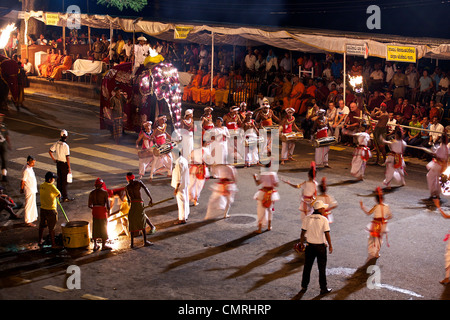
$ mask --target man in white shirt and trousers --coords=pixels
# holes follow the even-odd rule
[[[32,156],[28,156],[27,163],[24,167],[22,173],[21,188],[20,192],[25,194],[25,214],[24,218],[27,225],[34,227],[37,226],[33,223],[38,219],[38,215],[36,199],[36,193],[38,192],[36,179],[33,167],[35,166],[36,160]]]
[[[139,42],[138,44],[134,46],[134,60],[133,71],[132,75],[134,76],[137,70],[140,66],[144,64],[145,57],[146,58],[149,54],[149,46],[145,45],[145,42],[148,40],[144,37],[142,36],[137,39]]]
[[[183,156],[179,149],[173,149],[178,150],[179,156],[174,164],[174,168],[172,173],[172,177],[171,186],[175,189],[174,194],[176,198],[178,207],[178,220],[177,224],[185,224],[188,218],[190,212],[189,203],[188,186],[189,188],[189,165],[187,159],[183,157]]]
[[[57,187],[61,194],[61,201],[67,202],[72,201],[75,199],[68,197],[67,189],[68,179],[68,175],[71,175],[70,158],[70,150],[69,146],[66,142],[68,136],[68,132],[63,129],[60,133],[60,140],[53,144],[49,151],[49,154],[53,161],[56,162],[57,170]]]

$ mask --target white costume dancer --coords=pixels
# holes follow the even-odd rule
[[[236,180],[236,169],[229,165],[222,165],[215,168],[215,175],[219,180],[216,184],[211,187],[212,193],[209,200],[205,220],[215,218],[222,215],[225,218],[229,217],[229,212],[231,205],[234,201],[234,196],[237,191]]]
[[[243,128],[245,136],[245,140],[243,141],[248,141],[248,146],[245,147],[245,166],[251,167],[250,166],[259,162],[258,145],[258,137],[259,131],[257,128],[253,119],[251,119],[253,112],[247,110],[245,119],[243,121]]]
[[[211,156],[208,148],[205,146],[200,148],[194,149],[191,154],[190,162],[189,167],[190,165],[189,188],[188,186],[189,201],[194,203],[195,206],[197,206],[200,195],[206,181],[209,177],[209,170],[207,164],[211,163]]]
[[[450,283],[450,231],[449,231],[444,239],[447,242],[446,249],[444,256],[445,275],[444,279],[440,281],[440,283],[446,285]],[[441,208],[439,199],[434,199],[435,204],[436,206],[439,210],[443,218],[448,219],[450,219],[450,215],[446,214]]]
[[[183,120],[181,122],[181,129],[187,130],[187,134],[184,132],[181,143],[182,147],[183,156],[188,160],[194,147],[194,143],[193,138],[194,130],[193,109],[189,109],[185,111],[185,116]]]
[[[319,195],[318,194],[314,202],[318,201],[322,201],[324,203],[328,206],[325,211],[322,215],[326,217],[327,218],[329,223],[333,223],[334,221],[334,217],[332,211],[334,209],[338,206],[338,204],[336,200],[333,196],[328,194],[326,191],[327,191],[326,178],[324,177],[319,187],[320,191],[321,191]]]
[[[320,109],[318,113],[318,118],[315,120],[312,131],[313,131],[315,139],[319,139],[324,138],[328,136],[328,120],[325,116],[325,110]],[[315,147],[315,162],[317,166],[329,167],[328,162],[328,155],[330,148],[330,146]]]
[[[361,201],[360,203],[361,209],[368,215],[373,215],[373,219],[371,223],[367,225],[366,229],[369,233],[368,244],[368,259],[377,258],[381,255],[379,254],[383,240],[383,236],[387,236],[389,230],[387,224],[387,220],[392,219],[392,214],[389,205],[383,203],[383,198],[382,193],[380,188],[378,186],[377,191],[377,195],[376,195],[378,203],[368,212]]]
[[[370,148],[366,146],[370,140],[370,135],[365,132],[360,132],[353,135],[357,138],[358,145],[355,149],[353,155],[351,167],[351,174],[357,178],[361,180],[364,178],[365,171],[367,162],[371,156]]]
[[[281,131],[280,136],[283,134],[288,134],[293,132],[293,129],[299,132],[300,130],[295,123],[295,118],[293,115],[296,109],[292,108],[287,108],[286,110],[287,116],[281,121],[280,126]],[[284,164],[284,162],[290,160],[294,160],[293,155],[295,147],[295,142],[291,141],[282,141],[281,160],[281,164]]]
[[[389,145],[390,151],[387,156],[385,164],[386,164],[385,178],[382,184],[389,188],[390,188],[390,184],[393,179],[400,181],[401,185],[405,185],[405,181],[404,177],[405,173],[405,163],[403,158],[403,154],[405,150],[406,146],[406,142],[401,139],[401,133],[398,129],[395,134],[395,139],[392,141],[387,141],[383,139],[384,143]]]
[[[189,204],[188,188],[189,184],[189,167],[188,162],[181,154],[175,162],[175,164],[172,175],[171,186],[175,189],[174,194],[176,197],[178,208],[178,223],[185,223],[189,216],[190,211]]]
[[[312,205],[317,196],[317,188],[318,184],[315,180],[315,176],[316,172],[315,163],[313,162],[310,169],[308,173],[308,180],[302,183],[298,184],[293,184],[288,181],[283,181],[285,182],[293,187],[298,189],[302,189],[301,196],[301,201],[299,209],[301,213],[300,217],[302,221],[307,216],[313,213],[314,209]]]
[[[441,187],[439,181],[441,175],[447,167],[448,163],[449,150],[447,145],[448,139],[446,134],[443,134],[441,143],[435,152],[433,160],[428,163],[426,167],[428,169],[427,178],[428,189],[429,189],[431,198],[439,198],[441,194]]]
[[[172,152],[166,154],[162,154],[159,156],[154,156],[152,163],[150,179],[153,179],[153,176],[156,171],[163,170],[167,172],[169,178],[172,174],[172,169],[173,159]],[[166,131],[167,127],[166,120],[166,116],[160,115],[158,118],[158,125],[153,132],[152,139],[156,147],[160,146],[164,144],[171,139],[170,135]]]
[[[227,127],[222,126],[223,122],[222,118],[218,117],[216,121],[215,127],[209,131],[213,136],[214,138],[210,145],[210,150],[212,158],[213,164],[222,165],[227,164],[228,150],[228,141],[230,138],[230,134]]]
[[[267,224],[267,230],[271,230],[271,225],[274,208],[274,202],[279,200],[280,198],[278,191],[274,188],[278,186],[278,177],[276,172],[262,172],[258,178],[254,176],[256,183],[262,187],[258,190],[254,196],[254,199],[257,200],[257,222],[258,226],[257,233],[261,233],[262,226]]]
[[[152,148],[153,144],[151,136],[152,134],[151,125],[152,127],[152,121],[146,121],[143,125],[144,129],[140,133],[138,138],[136,141],[136,148],[139,148],[139,143],[142,139],[142,144],[141,149],[138,153],[139,161],[139,179],[142,179],[146,171],[150,168],[153,161],[153,153]]]

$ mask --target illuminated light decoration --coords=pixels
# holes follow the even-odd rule
[[[160,63],[153,68],[151,76],[153,80],[152,82],[155,95],[158,100],[165,100],[169,108],[169,110],[175,130],[180,129],[181,125],[181,98],[180,83],[178,75],[178,71],[172,64],[168,63]]]
[[[14,23],[8,25],[6,25],[8,26],[1,30],[0,41],[0,49],[4,49],[9,41],[10,35],[16,28]]]
[[[357,93],[362,93],[363,91],[363,77],[361,76],[352,76],[348,75],[350,85],[352,86],[354,91]]]

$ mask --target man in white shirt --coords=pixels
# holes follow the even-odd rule
[[[286,52],[284,56],[281,60],[279,64],[280,67],[282,72],[288,73],[291,72],[292,67],[291,66],[291,60],[289,55],[290,54]]]
[[[52,159],[56,164],[57,170],[57,188],[61,193],[61,201],[67,202],[75,200],[73,198],[69,198],[67,192],[67,175],[71,174],[70,159],[70,150],[69,146],[66,142],[68,135],[67,130],[62,130],[60,134],[60,140],[53,144],[49,150],[49,154]]]
[[[434,146],[440,143],[440,141],[442,134],[444,131],[444,127],[443,125],[439,123],[439,120],[436,116],[432,118],[432,122],[430,126],[430,130],[432,131],[436,131],[439,133],[434,132],[430,132],[429,136],[430,136],[429,144],[432,146]]]
[[[38,215],[36,199],[36,193],[38,192],[37,185],[37,181],[35,176],[34,169],[36,161],[32,156],[28,156],[27,163],[24,167],[22,173],[21,188],[20,192],[25,194],[25,213],[24,217],[26,225],[33,227],[37,225],[33,223],[38,219]]]
[[[172,175],[171,185],[174,189],[174,194],[176,198],[178,207],[178,220],[177,224],[185,224],[188,218],[190,212],[189,203],[188,186],[189,188],[189,165],[187,160],[183,157],[181,151],[178,159],[175,161],[173,170]]]
[[[149,54],[149,47],[145,45],[146,39],[146,38],[142,36],[138,38],[139,43],[138,44],[134,46],[134,64],[133,75],[134,75],[138,68],[143,64],[145,59]]]
[[[257,59],[255,55],[254,54],[251,49],[250,49],[248,53],[245,58],[245,65],[248,71],[252,72],[255,71],[255,66]]]
[[[345,121],[347,117],[350,112],[350,109],[346,106],[345,105],[344,100],[340,99],[338,102],[338,107],[336,110],[336,117],[333,125],[334,135],[336,137],[336,141],[339,141],[341,136],[341,131],[344,125]]]
[[[30,76],[34,74],[34,68],[31,62],[26,58],[24,58],[23,63],[23,67],[25,72],[27,76]]]
[[[305,262],[303,270],[302,280],[301,284],[302,288],[301,293],[305,293],[308,287],[310,280],[310,274],[315,259],[317,258],[317,262],[319,271],[319,276],[320,294],[323,295],[332,291],[327,287],[326,274],[327,254],[326,249],[327,245],[330,255],[333,250],[329,233],[330,229],[328,219],[323,214],[329,206],[319,199],[313,203],[314,212],[310,215],[305,217],[302,223],[302,227],[300,239],[300,244],[301,250],[305,249]],[[306,248],[304,243],[306,239]]]

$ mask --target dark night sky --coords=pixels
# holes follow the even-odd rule
[[[287,0],[221,0],[148,0],[148,5],[144,10],[138,13],[132,10],[121,11],[96,4],[97,0],[89,0],[89,13],[107,14],[114,16],[136,17],[141,16],[149,20],[155,20],[169,22],[199,22],[259,26],[270,26],[283,28],[290,27],[297,27],[323,29],[370,33],[392,34],[411,37],[426,37],[450,39],[450,0],[381,0],[377,1],[363,0],[305,0],[301,1]],[[366,13],[367,6],[377,4],[381,10],[381,30],[369,30],[366,26],[366,22],[370,14]],[[77,4],[83,13],[87,12],[87,0],[64,0],[65,7],[71,4]],[[62,0],[48,0],[49,6],[48,11],[62,11]]]

